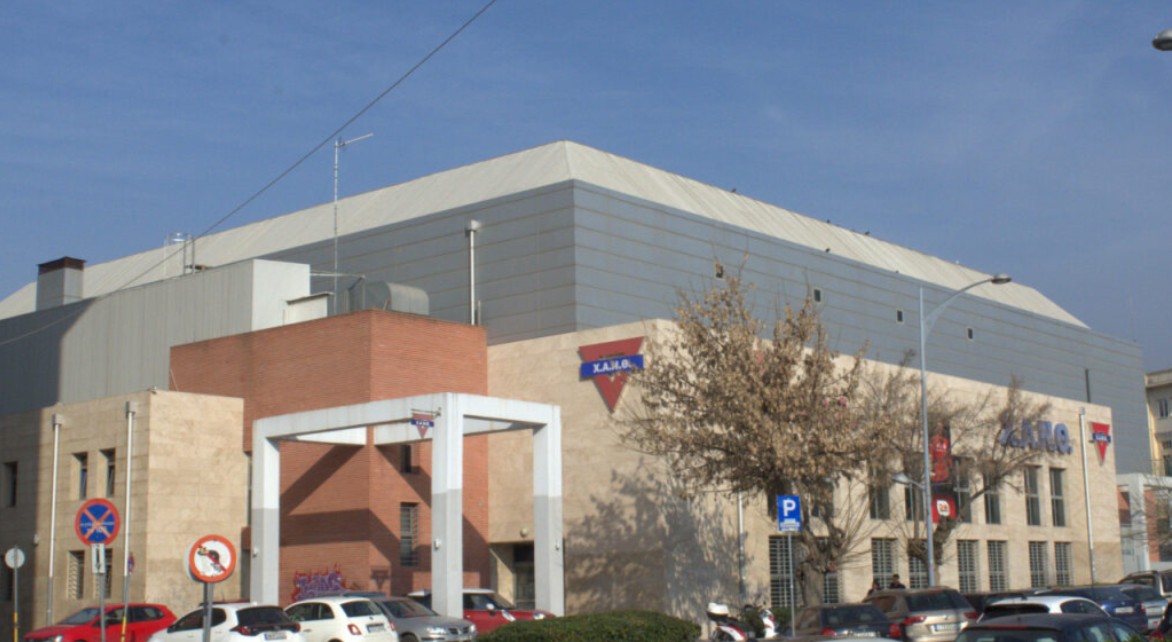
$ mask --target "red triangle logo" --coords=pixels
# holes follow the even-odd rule
[[[584,363],[595,362],[618,357],[630,357],[638,354],[643,342],[643,337],[639,337],[579,347],[580,357]],[[592,377],[609,410],[613,413],[629,375],[627,371],[596,375]]]
[[[1091,422],[1092,432],[1092,440],[1097,447],[1099,452],[1101,461],[1105,460],[1107,445],[1111,442],[1110,429],[1110,424]]]

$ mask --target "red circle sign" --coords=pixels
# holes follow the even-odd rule
[[[218,535],[207,535],[198,539],[191,547],[187,556],[187,569],[189,574],[194,580],[207,583],[213,583],[223,581],[231,575],[235,567],[237,559],[236,551],[230,540]]]
[[[75,531],[81,541],[86,544],[110,544],[117,535],[120,527],[120,518],[116,507],[108,500],[99,498],[86,501],[80,508],[75,518]]]

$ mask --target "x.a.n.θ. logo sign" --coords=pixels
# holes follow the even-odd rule
[[[579,347],[579,353],[583,362],[580,368],[580,377],[593,379],[609,410],[613,412],[631,371],[643,368],[643,357],[638,353],[643,341],[643,337],[639,337]]]

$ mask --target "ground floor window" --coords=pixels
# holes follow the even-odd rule
[[[1072,544],[1069,542],[1054,542],[1054,548],[1055,570],[1055,583],[1060,586],[1070,586],[1072,583]]]
[[[831,565],[831,567],[827,568],[823,576],[823,603],[837,603],[842,601],[840,597],[840,590],[839,577],[836,566]],[[830,544],[826,538],[819,538],[819,545],[825,548]]]
[[[898,572],[895,553],[896,549],[896,539],[873,538],[871,544],[872,578],[879,581],[881,586],[886,586],[892,575]]]
[[[1048,559],[1046,542],[1032,541],[1028,543],[1031,587],[1038,588],[1045,588],[1049,585]]]
[[[794,593],[790,590],[793,586],[793,580],[791,560],[794,566],[798,563],[797,547],[792,544],[794,536],[771,536],[769,540],[770,590],[771,609],[787,609],[796,606]]]
[[[908,565],[909,569],[909,587],[914,589],[919,588],[926,588],[929,586],[927,565],[923,559],[910,553],[911,545],[909,545]],[[922,547],[926,545],[923,540],[919,540],[913,543],[918,547]]]
[[[980,591],[979,556],[979,543],[974,540],[958,540],[957,545],[958,581],[958,589],[963,593],[974,593]]]
[[[989,579],[989,591],[1008,591],[1007,568],[1006,558],[1007,554],[1007,541],[987,541],[987,556]]]
[[[66,592],[69,597],[76,600],[85,598],[84,592],[85,582],[85,550],[69,551],[67,575],[67,583]]]
[[[418,544],[419,505],[415,503],[400,503],[400,565],[405,566],[415,566],[419,565]]]

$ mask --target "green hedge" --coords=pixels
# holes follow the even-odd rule
[[[511,623],[478,638],[482,642],[695,642],[700,636],[700,627],[692,622],[649,611],[627,610]]]

